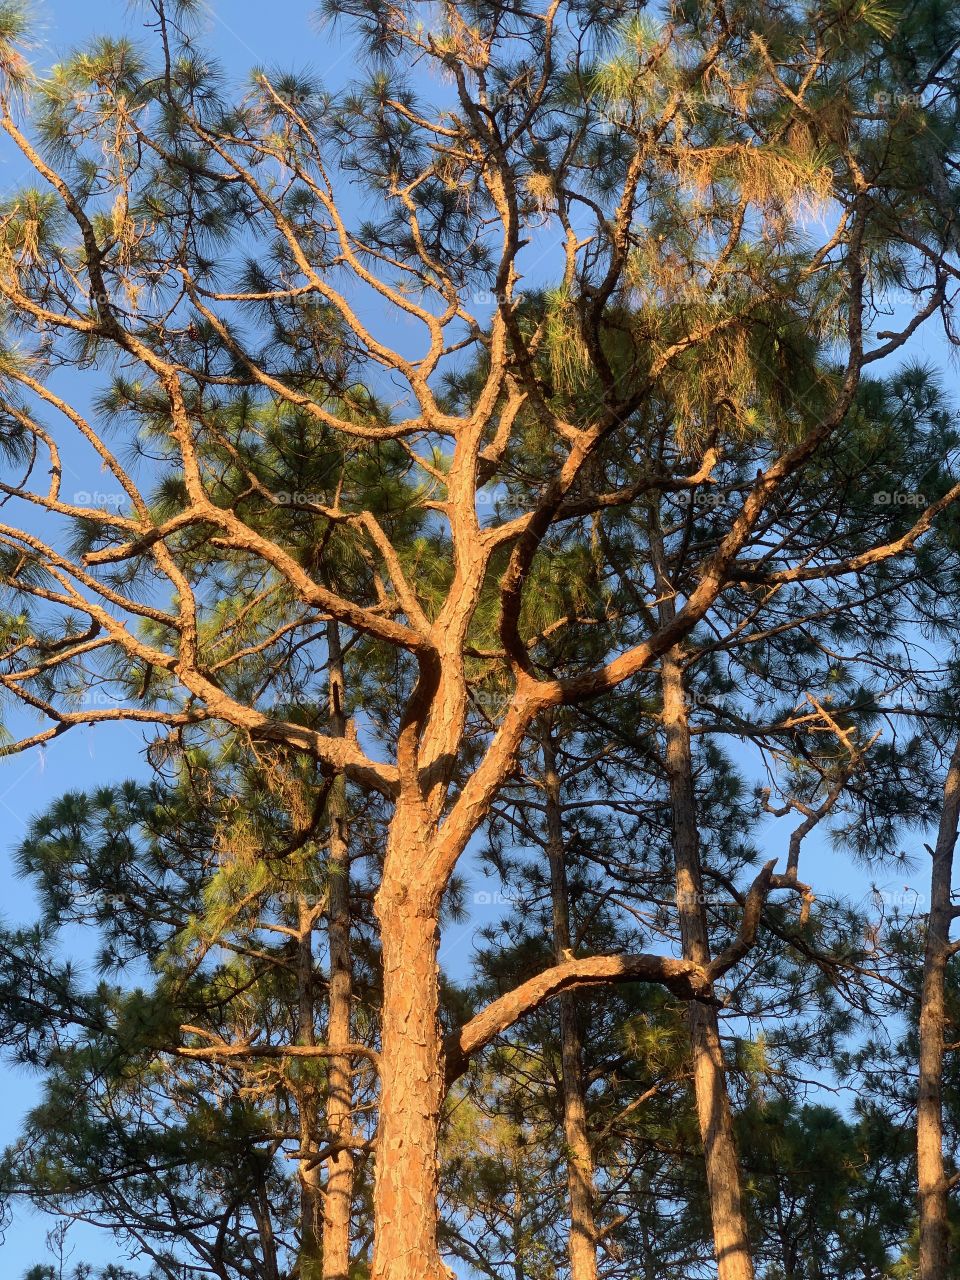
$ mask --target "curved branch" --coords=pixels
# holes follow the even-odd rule
[[[710,983],[706,972],[693,962],[652,954],[643,953],[635,955],[599,956],[571,960],[547,969],[493,1002],[445,1039],[446,1083],[448,1088],[467,1070],[470,1058],[519,1020],[562,992],[623,982],[652,982],[661,984],[684,999],[710,999]]]

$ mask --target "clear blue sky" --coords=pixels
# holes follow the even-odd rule
[[[80,789],[145,772],[142,733],[124,725],[110,725],[71,732],[41,753],[5,759],[0,764],[0,874],[3,878],[2,915],[7,923],[27,922],[34,914],[29,888],[11,875],[9,855],[22,836],[29,821],[65,790]],[[351,52],[311,20],[312,0],[213,0],[205,5],[205,43],[239,82],[253,64],[316,68],[329,83],[348,79],[354,69]],[[36,0],[39,63],[49,66],[93,33],[127,30],[136,34],[141,20],[123,0]],[[45,1260],[44,1233],[53,1222],[20,1209],[0,1254],[0,1277],[16,1280],[32,1264]],[[9,1069],[1,1071],[3,1105],[0,1109],[0,1147],[16,1136],[20,1118],[36,1094],[33,1080]],[[108,1235],[77,1227],[69,1239],[75,1250],[73,1261],[104,1262],[117,1259],[117,1247]],[[807,868],[812,880],[838,887],[838,879],[845,879],[855,895],[867,886],[850,871],[839,872],[827,845],[822,842],[809,850],[814,865]],[[9,193],[30,177],[15,155],[0,149],[0,194]],[[914,356],[946,367],[946,349],[931,323],[910,352]],[[471,926],[453,930],[445,945],[447,963],[460,948],[469,949]],[[785,853],[788,828],[781,822],[771,834],[770,855]],[[76,476],[79,485],[90,485],[90,475]],[[895,877],[891,886],[901,887],[903,878]]]

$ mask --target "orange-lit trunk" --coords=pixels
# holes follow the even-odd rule
[[[949,1186],[943,1151],[942,1080],[946,1021],[945,990],[947,964],[951,951],[949,935],[953,912],[951,897],[952,870],[960,816],[960,743],[954,750],[946,780],[938,836],[932,859],[931,885],[919,1019],[919,1067],[917,1117],[917,1152],[919,1212],[920,1280],[945,1280],[949,1273]]]
[[[322,1235],[323,1280],[349,1280],[351,1215],[354,1185],[355,1159],[351,1141],[353,1137],[353,1088],[352,1061],[347,1057],[334,1057],[329,1060],[326,1103],[326,1124],[330,1136],[345,1143],[326,1160],[326,1181],[323,1200]],[[327,886],[327,929],[329,962],[328,1017],[327,1039],[329,1044],[345,1044],[351,1042],[352,973],[350,943],[350,868],[346,785],[342,775],[332,785],[327,808],[330,825]],[[329,668],[331,733],[343,737],[346,731],[342,659],[338,624],[331,621],[327,627]]]
[[[695,1096],[704,1153],[712,1225],[719,1280],[753,1280],[754,1274],[742,1199],[740,1171],[716,1009],[697,1001],[689,1002],[688,1013]],[[671,650],[662,659],[663,720],[666,736],[666,757],[673,817],[677,899],[683,957],[705,967],[711,960],[701,873],[689,727],[679,655]]]
[[[408,891],[422,856],[422,840],[396,818],[387,861],[395,864],[378,891],[375,910],[380,923],[383,966],[383,996],[380,1061],[381,1084],[374,1197],[375,1241],[372,1280],[448,1280],[450,1273],[440,1261],[437,1236],[438,1136],[444,1085],[443,1051],[439,1025],[438,922],[436,911],[427,908]]]

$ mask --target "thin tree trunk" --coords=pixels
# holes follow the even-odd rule
[[[319,1169],[316,1163],[306,1158],[301,1158],[298,1165],[300,1185],[300,1212],[301,1236],[299,1254],[299,1274],[302,1280],[321,1280],[321,1250],[319,1226],[323,1196]],[[313,931],[316,917],[311,905],[302,897],[298,904],[297,982],[300,1044],[315,1045]],[[316,1091],[309,1083],[298,1089],[299,1143],[301,1151],[309,1151],[314,1144],[318,1123],[318,1109]]]
[[[438,1134],[444,1087],[443,1048],[439,1025],[438,916],[408,889],[420,868],[424,852],[423,832],[401,803],[391,825],[384,876],[374,906],[380,926],[383,967],[383,993],[380,1060],[380,1094],[374,1194],[375,1239],[372,1280],[448,1280],[450,1273],[440,1260],[437,1235],[438,1167]]]
[[[711,1217],[719,1280],[753,1280],[754,1274],[742,1201],[741,1179],[716,1009],[699,1001],[690,1001],[688,1011],[695,1095],[704,1152]],[[662,659],[663,720],[666,736],[666,757],[673,818],[677,897],[683,957],[705,967],[711,960],[701,873],[689,725],[679,655],[672,649]]]
[[[326,1120],[329,1137],[344,1143],[327,1159],[322,1229],[323,1280],[349,1280],[350,1235],[355,1166],[352,1139],[353,1081],[351,1060],[345,1057],[334,1057],[329,1060],[326,1107]],[[341,775],[333,781],[327,805],[329,826],[327,917],[329,965],[328,1016],[328,1042],[337,1045],[351,1042],[352,977],[350,931],[350,871],[345,778]],[[329,711],[331,736],[344,737],[346,732],[343,666],[338,623],[331,621],[327,624],[330,702]]]
[[[250,1201],[252,1214],[256,1225],[261,1251],[263,1266],[262,1272],[263,1280],[280,1280],[280,1270],[278,1262],[276,1241],[273,1228],[271,1204],[265,1187],[261,1180],[257,1185],[255,1194]],[[63,1272],[61,1267],[61,1277]]]
[[[525,1245],[523,1229],[523,1200],[518,1178],[512,1199],[513,1264],[512,1262],[513,1280],[526,1280],[524,1273],[525,1251]]]
[[[594,1168],[588,1133],[582,1075],[582,1040],[576,1012],[576,998],[571,992],[559,996],[562,1086],[570,1224],[568,1247],[571,1280],[597,1280]],[[566,869],[559,779],[550,721],[545,719],[541,732],[550,873],[554,952],[557,963],[562,963],[571,947],[569,892]]]
[[[919,1019],[919,1070],[917,1116],[917,1149],[921,1280],[947,1280],[949,1263],[948,1184],[943,1151],[942,1083],[946,1018],[945,987],[947,963],[951,952],[949,936],[952,917],[951,888],[954,853],[960,820],[960,741],[952,756],[945,783],[943,805],[936,844],[932,857],[931,884]]]

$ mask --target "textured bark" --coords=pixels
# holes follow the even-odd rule
[[[742,1201],[741,1180],[716,1008],[704,1002],[693,1001],[687,1006],[696,1102],[704,1153],[712,1225],[719,1280],[753,1280],[754,1274]],[[689,727],[679,655],[673,649],[662,658],[663,721],[666,735],[666,755],[673,819],[677,898],[683,957],[706,969],[710,963],[710,948],[701,874]]]
[[[588,1132],[582,1074],[582,1039],[576,1011],[576,997],[568,991],[559,997],[561,1048],[561,1070],[570,1224],[568,1247],[571,1280],[596,1280],[597,1272],[594,1167]],[[550,871],[554,956],[559,964],[570,954],[572,943],[570,924],[569,891],[566,868],[561,805],[561,788],[549,720],[541,733]]]
[[[353,1094],[352,1063],[348,1056],[335,1056],[329,1061],[326,1106],[327,1129],[330,1137],[343,1143],[327,1160],[322,1229],[323,1280],[349,1280],[350,1236],[355,1160],[351,1146]],[[329,959],[328,1042],[335,1045],[349,1043],[351,1036],[352,973],[350,943],[350,871],[345,778],[341,775],[332,784],[327,807],[330,826],[328,863],[327,926]],[[332,736],[345,737],[346,731],[342,656],[338,624],[332,621],[327,624],[330,700],[330,729]]]
[[[450,1274],[440,1260],[437,1237],[438,1133],[444,1086],[443,1048],[439,1029],[438,915],[408,888],[422,863],[423,851],[422,830],[399,809],[393,821],[385,874],[374,905],[382,933],[383,983],[380,1067],[381,1084],[374,1197],[375,1243],[372,1280],[447,1280]]]
[[[948,1181],[943,1152],[942,1078],[946,1019],[945,986],[947,964],[951,951],[949,936],[952,917],[951,888],[954,853],[960,819],[960,742],[952,756],[945,783],[943,807],[932,860],[930,902],[927,924],[919,1025],[919,1069],[917,1115],[917,1152],[919,1211],[920,1280],[947,1280],[949,1264]]]

